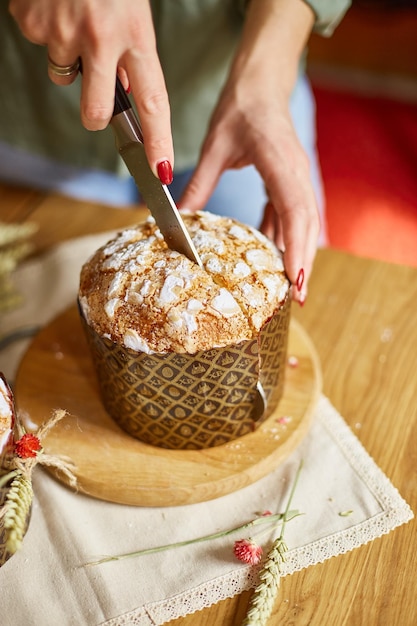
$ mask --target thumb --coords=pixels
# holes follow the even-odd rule
[[[207,153],[203,153],[192,176],[179,200],[178,205],[180,209],[187,209],[193,211],[203,210],[214,190],[223,171],[221,160]]]

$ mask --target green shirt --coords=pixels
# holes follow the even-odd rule
[[[125,174],[126,170],[115,149],[113,133],[110,128],[97,132],[87,131],[81,126],[79,108],[81,77],[70,86],[58,87],[47,78],[47,48],[32,44],[25,39],[7,9],[6,2],[0,4],[0,79],[2,87],[0,91],[0,140],[27,151],[77,166],[109,170]],[[159,54],[170,99],[176,171],[187,169],[195,164],[211,113],[216,103],[240,34],[244,18],[244,0],[151,0]],[[350,4],[350,0],[306,0],[316,14],[315,30],[327,36],[331,34]]]

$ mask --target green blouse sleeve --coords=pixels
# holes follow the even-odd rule
[[[316,17],[314,27],[314,31],[324,36],[331,36],[335,29],[342,19],[347,10],[351,5],[351,0],[303,0],[306,4],[310,6]],[[237,6],[242,15],[244,15],[248,5],[251,0],[237,0]]]
[[[311,7],[316,17],[313,31],[325,36],[330,37],[350,6],[351,6],[351,0],[302,0]]]

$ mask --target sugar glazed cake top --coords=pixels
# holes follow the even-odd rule
[[[98,334],[135,351],[154,353],[174,352],[191,354],[212,348],[235,344],[257,337],[261,328],[281,306],[289,291],[289,283],[285,275],[281,254],[267,238],[255,229],[228,218],[216,216],[205,211],[193,214],[183,213],[183,219],[204,265],[204,270],[183,255],[169,249],[152,217],[137,227],[125,230],[98,250],[82,267],[80,280],[79,301],[86,321]]]

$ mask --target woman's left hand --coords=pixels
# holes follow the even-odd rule
[[[319,228],[318,210],[310,178],[308,158],[298,140],[289,114],[289,99],[296,80],[299,59],[314,20],[311,9],[300,0],[262,0],[250,4],[241,43],[224,89],[212,118],[196,170],[180,202],[181,205],[195,211],[204,207],[215,187],[221,174],[228,169],[253,164],[263,178],[269,200],[265,208],[261,229],[269,237],[284,251],[284,261],[287,274],[292,284],[295,299],[303,302],[317,247]]]

